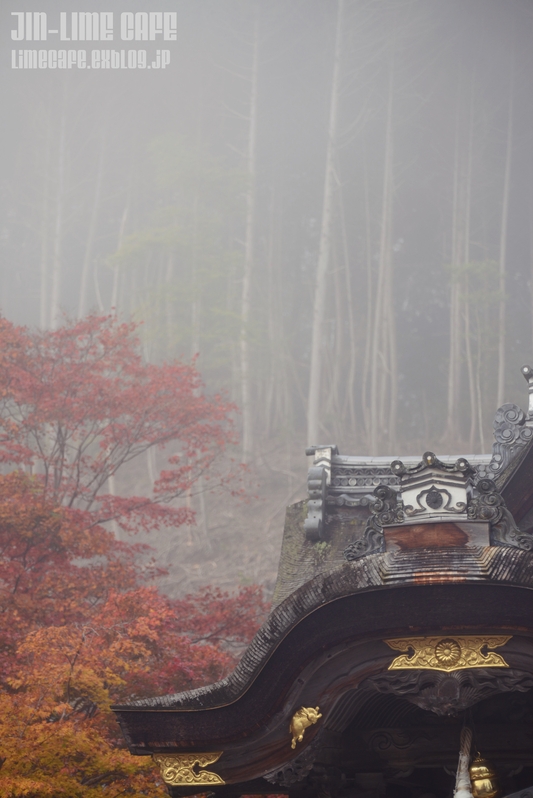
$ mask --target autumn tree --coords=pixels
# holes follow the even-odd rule
[[[0,319],[0,459],[5,473],[0,476],[0,796],[105,796],[154,794],[151,762],[131,759],[109,709],[112,703],[195,687],[226,676],[266,611],[258,587],[243,588],[234,596],[208,588],[199,596],[175,600],[162,595],[149,580],[159,572],[142,555],[148,547],[115,539],[110,521],[131,532],[194,522],[192,510],[178,503],[181,495],[192,492],[198,480],[222,486],[232,478],[220,459],[235,440],[231,405],[219,396],[206,396],[194,363],[145,364],[141,357],[134,324],[121,324],[114,318],[90,316],[48,332],[34,332]],[[151,496],[116,496],[108,487],[116,472],[154,447],[167,451],[168,467],[156,478]]]
[[[1,798],[36,798],[46,795],[89,798],[124,795],[166,794],[149,760],[132,758],[126,750],[110,709],[112,703],[192,688],[224,677],[235,664],[243,645],[250,639],[266,610],[258,587],[243,587],[233,597],[215,588],[178,600],[164,596],[146,580],[151,574],[135,560],[139,547],[116,541],[111,532],[100,525],[87,529],[85,513],[57,504],[47,496],[43,479],[16,471],[0,477],[0,794]]]
[[[57,330],[43,332],[17,327],[5,319],[0,319],[0,461],[9,466],[24,467],[37,476],[47,499],[76,511],[82,516],[87,529],[112,520],[126,531],[157,529],[162,526],[176,526],[193,521],[191,510],[175,503],[184,493],[191,492],[200,477],[214,485],[228,484],[230,478],[219,466],[222,457],[236,440],[233,421],[234,407],[218,395],[207,397],[195,364],[176,361],[159,365],[143,363],[134,323],[120,323],[112,316],[100,317],[92,315],[78,322],[67,322]],[[128,464],[153,448],[168,452],[168,465],[155,481],[152,496],[115,496],[109,488],[111,479]]]

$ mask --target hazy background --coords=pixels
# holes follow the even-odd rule
[[[175,2],[2,2],[1,243],[0,302],[3,315],[19,323],[47,327],[95,309],[141,320],[145,356],[152,361],[196,355],[208,389],[225,391],[242,409],[243,457],[249,463],[257,497],[245,506],[209,497],[197,507],[200,527],[155,540],[158,556],[171,567],[167,588],[181,591],[211,580],[226,586],[239,581],[274,582],[285,505],[305,495],[306,443],[337,443],[343,454],[473,453],[490,450],[492,416],[502,400],[526,404],[527,388],[518,367],[533,359],[533,4],[528,0],[187,0]],[[10,41],[11,11],[100,10],[124,11],[177,10],[179,41],[167,43],[172,62],[165,71],[10,70],[10,50],[43,45]],[[118,486],[125,491],[148,490],[159,463],[149,459]],[[149,43],[77,43],[87,49],[155,46]]]

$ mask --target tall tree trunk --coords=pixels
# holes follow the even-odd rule
[[[458,96],[455,132],[454,153],[452,216],[451,257],[450,296],[449,333],[449,351],[447,393],[447,415],[446,426],[443,439],[449,445],[457,436],[458,412],[460,373],[460,277],[459,273],[460,255],[460,236],[459,232],[460,216],[460,178],[461,168],[460,149],[462,125],[461,106],[460,98]]]
[[[530,268],[530,298],[531,320],[531,345],[533,348],[533,147],[530,146],[529,173],[529,179],[528,183],[529,193],[529,246]]]
[[[347,314],[350,350],[348,359],[349,363],[347,382],[345,386],[345,395],[341,418],[345,419],[347,410],[349,411],[350,429],[352,437],[357,434],[356,428],[357,424],[355,408],[355,392],[357,351],[351,275],[345,212],[342,191],[340,187],[339,194],[340,214],[344,268]]]
[[[346,360],[343,356],[344,310],[343,293],[340,282],[341,277],[340,273],[341,269],[338,258],[337,248],[333,241],[332,254],[332,271],[331,276],[333,285],[334,303],[335,312],[330,323],[330,332],[327,337],[327,353],[328,365],[326,416],[334,420],[328,431],[329,435],[336,439],[341,435],[345,424],[345,420],[342,415],[342,408],[340,399],[342,390],[342,384],[346,379]]]
[[[366,288],[366,327],[361,396],[363,414],[366,436],[366,445],[370,451],[370,437],[371,421],[369,391],[369,386],[371,370],[371,363],[373,319],[370,310],[373,306],[373,283],[371,222],[367,167],[365,158],[363,158],[364,180],[365,220],[365,244]]]
[[[48,325],[48,314],[49,308],[48,301],[49,279],[48,269],[49,247],[50,184],[52,126],[50,116],[50,109],[46,108],[46,139],[44,163],[43,198],[41,220],[41,242],[40,265],[40,327],[44,330]]]
[[[91,266],[100,202],[102,181],[103,175],[105,144],[105,132],[101,136],[93,198],[90,217],[89,226],[87,234],[82,270],[80,290],[78,306],[78,317],[80,318],[87,312],[87,291],[90,267]]]
[[[171,358],[173,354],[173,322],[174,318],[173,307],[174,256],[174,253],[171,251],[167,253],[165,265],[161,272],[161,282],[159,290],[159,302],[161,319],[164,323],[164,339],[162,342],[162,356]]]
[[[100,288],[98,266],[98,262],[95,260],[93,268],[93,279],[95,292],[95,296],[99,312],[102,313],[105,311],[105,306],[102,297]]]
[[[194,187],[192,206],[192,222],[191,259],[191,289],[192,295],[191,318],[191,356],[193,357],[200,352],[200,338],[202,303],[202,291],[199,278],[199,237],[200,233],[199,210],[199,186],[197,177]],[[203,141],[203,111],[205,78],[202,76],[198,97],[196,131],[196,140],[199,151]],[[170,318],[170,308],[167,300],[167,318]],[[202,499],[201,503],[203,507],[205,503],[201,492]],[[171,280],[171,274],[167,282]]]
[[[473,453],[475,444],[475,436],[477,423],[475,379],[473,358],[472,353],[472,340],[470,314],[470,300],[468,294],[468,287],[467,287],[466,300],[464,304],[464,322],[465,350],[468,380],[469,394],[470,416],[469,453]],[[465,281],[466,287],[469,281],[467,276]]]
[[[510,178],[512,155],[513,124],[514,88],[514,68],[511,77],[511,84],[508,113],[504,178],[502,201],[502,208],[500,232],[499,261],[499,303],[498,326],[498,370],[497,393],[497,406],[500,407],[504,403],[505,389],[505,372],[506,350],[505,342],[506,336],[506,262],[509,201]]]
[[[389,403],[388,408],[388,415],[386,419],[388,427],[388,446],[390,451],[395,451],[397,446],[397,415],[398,393],[398,379],[397,356],[396,334],[393,281],[392,262],[389,267],[389,277],[387,282],[386,297],[387,302],[386,307],[386,314],[388,338],[389,366],[388,365],[389,381],[389,389],[387,393]],[[390,245],[389,250],[391,253],[390,257],[392,260],[392,248]],[[390,212],[392,225],[392,206]],[[391,204],[392,202],[392,190],[391,192]]]
[[[196,184],[194,194],[192,208],[192,240],[191,244],[192,272],[191,276],[192,290],[191,325],[191,358],[200,353],[201,344],[200,340],[201,318],[201,289],[198,272],[199,266],[198,260],[199,238],[199,199],[198,186]],[[205,498],[205,483],[201,474],[197,481],[198,493],[197,502],[199,510],[199,524],[201,543],[207,554],[211,553],[212,547],[209,537],[209,524],[207,504]],[[171,255],[168,262],[167,279],[167,286],[171,283],[173,276],[173,259]],[[199,126],[198,141],[201,142],[201,114],[199,114]],[[170,307],[167,300],[167,319],[170,323]],[[170,348],[170,335],[167,335],[169,350]]]
[[[195,189],[192,208],[192,231],[191,254],[192,263],[191,288],[192,292],[191,315],[191,357],[197,355],[200,351],[200,324],[201,302],[201,293],[198,272],[198,240],[199,228],[198,209],[199,203],[198,188],[196,185]]]
[[[388,435],[391,439],[394,435],[396,411],[396,392],[395,355],[393,349],[394,334],[392,276],[391,262],[393,190],[393,142],[392,133],[394,74],[394,53],[392,53],[390,69],[386,122],[380,240],[371,352],[370,373],[370,444],[371,454],[377,454],[383,437],[384,427],[388,422]],[[385,414],[385,406],[389,406],[388,419]]]
[[[269,221],[266,260],[267,292],[267,327],[269,359],[267,381],[263,405],[264,419],[264,428],[265,440],[269,439],[275,427],[274,421],[276,397],[277,393],[276,388],[280,381],[281,376],[279,366],[281,352],[278,344],[277,325],[282,322],[282,314],[278,314],[276,286],[275,269],[275,229],[276,225],[275,202],[275,191],[272,187],[269,208]]]
[[[475,387],[476,397],[480,451],[481,453],[485,453],[485,442],[483,424],[483,403],[482,399],[483,395],[481,385],[481,374],[483,349],[482,345],[483,337],[483,323],[480,317],[481,313],[484,309],[479,307],[479,304],[474,304],[474,310],[476,325],[476,331],[475,335],[476,349]]]
[[[466,157],[463,153],[465,107],[460,86],[458,92],[454,152],[452,218],[450,297],[449,332],[449,352],[447,398],[447,414],[446,425],[442,440],[449,446],[456,446],[459,436],[459,402],[461,393],[462,355],[462,345],[465,340],[465,352],[469,383],[470,401],[472,401],[473,369],[472,359],[469,355],[471,341],[466,340],[467,332],[470,328],[468,311],[464,308],[468,298],[465,293],[467,277],[466,268],[470,258],[470,232],[471,192],[473,157],[473,121],[474,80],[472,75],[472,79],[468,111],[468,135]],[[474,404],[474,412],[471,416],[471,424],[475,423],[476,409]],[[473,435],[471,425],[470,440]]]
[[[52,287],[49,318],[49,322],[52,329],[56,328],[59,322],[61,281],[62,273],[62,257],[63,227],[66,157],[66,100],[65,100],[60,122],[60,131],[58,147],[58,175],[53,239]]]
[[[338,107],[344,8],[344,0],[338,0],[333,73],[331,92],[326,160],[321,227],[313,306],[311,355],[307,417],[307,441],[309,446],[319,444],[320,424],[319,418],[323,351],[323,332],[327,287],[328,268],[330,259],[332,227],[332,214]]]
[[[468,380],[470,412],[470,452],[474,450],[475,435],[477,423],[477,410],[475,386],[474,364],[472,354],[472,349],[470,315],[470,276],[469,272],[470,256],[471,221],[471,206],[473,158],[474,123],[474,82],[472,78],[470,100],[467,157],[465,179],[464,220],[464,249],[462,262],[464,267],[463,283],[465,314],[465,349]]]
[[[121,272],[121,266],[119,262],[116,262],[114,266],[111,299],[111,308],[117,311],[117,307],[119,300],[119,292]],[[128,216],[130,199],[130,192],[128,195],[121,218],[118,235],[116,251],[119,252],[121,248],[125,232],[126,224]]]
[[[255,199],[256,165],[257,111],[258,47],[258,38],[259,10],[257,6],[255,19],[252,64],[247,163],[246,221],[244,269],[242,286],[241,309],[240,353],[241,387],[241,396],[243,419],[243,433],[242,458],[244,463],[249,462],[253,449],[253,426],[250,363],[250,318],[255,232]]]

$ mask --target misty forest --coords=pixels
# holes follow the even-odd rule
[[[162,0],[157,10],[177,12],[177,40],[169,42],[166,69],[12,69],[11,7],[3,3],[0,328],[0,798],[165,796],[148,757],[130,757],[109,706],[209,684],[229,673],[267,614],[276,576],[286,506],[306,498],[306,446],[335,443],[342,454],[398,457],[432,452],[467,456],[491,451],[493,413],[506,401],[526,406],[528,392],[519,368],[533,359],[533,4],[527,0]],[[47,15],[58,17],[63,5],[49,0]],[[91,0],[91,10],[109,11],[105,0]],[[29,0],[23,10],[42,12],[42,5]],[[126,9],[145,12],[147,6],[135,0]]]
[[[201,489],[183,498],[197,523],[150,538],[160,563],[171,570],[166,589],[181,591],[199,583],[260,582],[273,587],[285,505],[305,495],[305,445],[336,442],[341,453],[396,456],[426,451],[478,453],[491,450],[493,412],[505,401],[526,402],[520,366],[533,356],[533,111],[531,90],[533,7],[523,0],[283,0],[183,0],[178,3],[178,36],[166,71],[14,71],[4,67],[1,308],[8,322],[52,332],[91,313],[137,324],[144,361],[157,365],[177,359],[196,364],[208,392],[236,405],[239,442],[233,444],[233,458],[247,464],[247,502]],[[153,446],[121,471],[111,492],[136,495],[149,492],[168,456]]]

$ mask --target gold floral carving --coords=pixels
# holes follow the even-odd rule
[[[411,669],[434,670],[449,672],[469,668],[510,667],[501,655],[488,650],[502,646],[510,640],[511,636],[488,636],[423,637],[390,639],[384,641],[392,648],[405,653],[395,658],[389,667],[389,670]]]
[[[291,720],[290,727],[290,732],[292,736],[291,746],[294,750],[297,742],[302,742],[305,731],[308,727],[316,723],[322,716],[319,710],[319,707],[309,708],[302,707],[295,712]]]
[[[159,766],[162,777],[166,784],[173,785],[202,785],[225,784],[224,780],[214,772],[201,769],[217,761],[223,752],[215,753],[204,753],[161,755],[153,755],[154,762]],[[196,766],[201,768],[196,771]]]

